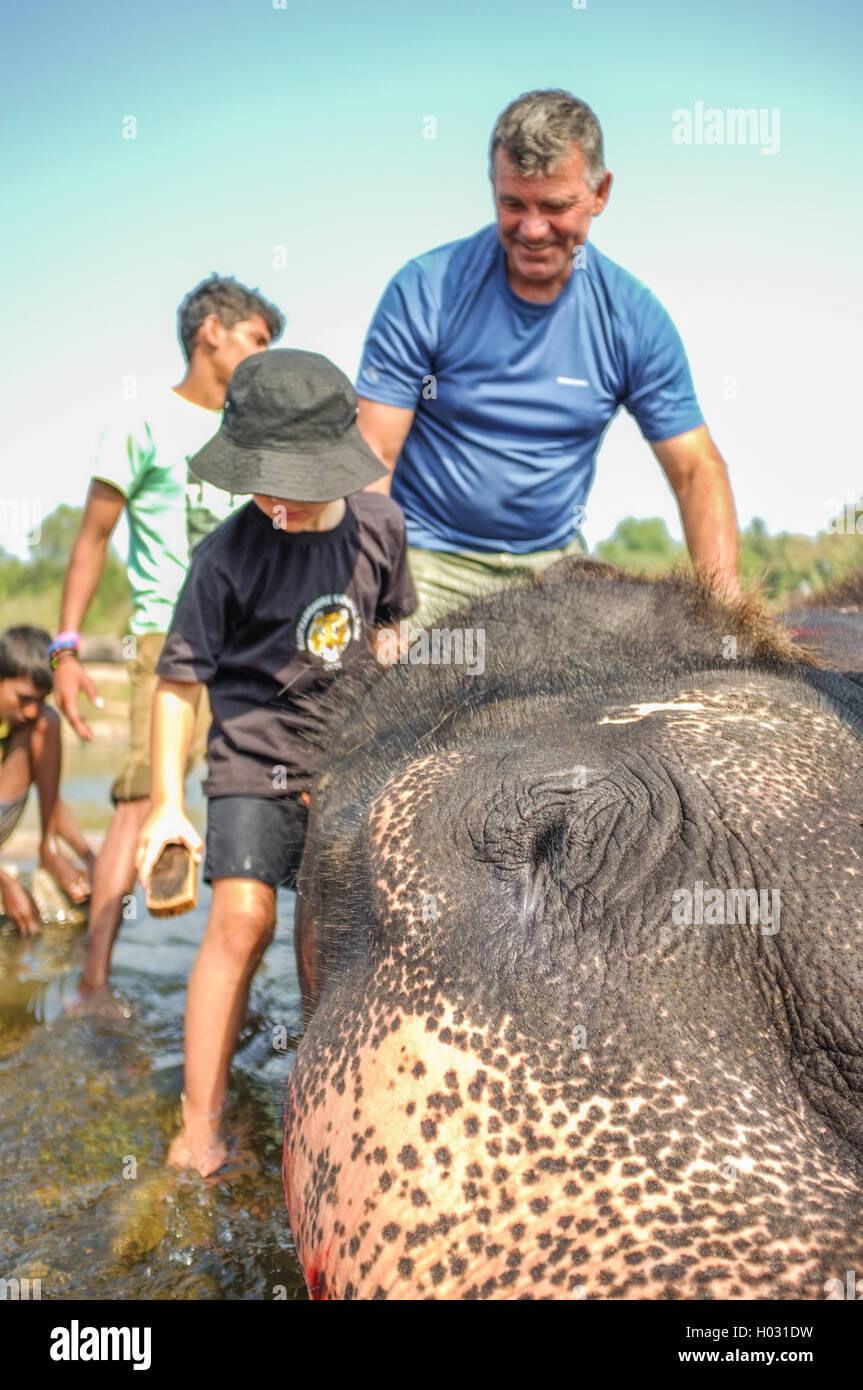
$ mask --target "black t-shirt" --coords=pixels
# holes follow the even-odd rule
[[[203,682],[208,686],[213,715],[208,745],[209,775],[203,786],[207,796],[242,795],[277,797],[307,789],[316,769],[315,758],[302,736],[320,728],[316,699],[342,669],[359,660],[372,659],[367,629],[406,618],[415,610],[416,599],[407,564],[405,523],[400,507],[382,494],[359,492],[347,499],[343,521],[330,531],[289,533],[278,529],[254,501],[232,515],[196,547],[156,671],[167,680]]]

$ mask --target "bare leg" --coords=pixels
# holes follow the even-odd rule
[[[87,942],[87,952],[81,984],[81,994],[86,998],[104,990],[107,984],[112,949],[123,917],[124,900],[132,894],[135,881],[135,858],[139,834],[150,807],[149,798],[118,803],[94,869]]]
[[[0,799],[14,801],[28,793],[30,782],[29,746],[32,733],[32,724],[15,729],[9,741],[5,756],[0,763]],[[37,935],[42,928],[38,909],[30,894],[17,879],[0,870],[0,913],[4,913],[12,919],[20,932],[27,935]]]
[[[65,807],[65,821],[82,848],[78,851],[87,864],[86,869],[71,860],[60,850],[58,839],[60,835],[59,792],[61,761],[61,737],[59,716],[52,708],[43,708],[32,727],[29,742],[29,776],[38,793],[42,834],[40,846],[40,861],[75,903],[84,902],[90,895],[90,870],[92,858],[76,824]],[[69,840],[70,848],[76,848]]]
[[[273,933],[275,922],[275,889],[256,880],[239,879],[214,879],[212,903],[206,931],[190,976],[185,1019],[185,1082],[184,1127],[171,1144],[167,1162],[176,1167],[194,1167],[204,1176],[215,1171],[226,1159],[226,1150],[220,1134],[220,1120],[228,1083],[230,1064],[246,1008],[250,982]]]
[[[87,841],[81,829],[64,800],[58,797],[55,807],[55,824],[56,834],[60,836],[76,855],[85,862],[91,875],[95,864],[96,857],[91,850]]]

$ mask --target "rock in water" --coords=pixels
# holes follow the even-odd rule
[[[6,870],[10,875],[20,880],[30,893],[37,908],[41,920],[44,925],[57,925],[80,926],[87,924],[87,903],[81,906],[74,904],[57,882],[44,868],[38,867],[31,873],[20,873],[13,864]],[[4,913],[0,912],[0,921],[7,920]]]
[[[38,866],[31,874],[29,888],[43,923],[76,926],[86,925],[87,920],[87,904],[76,905],[47,870]]]

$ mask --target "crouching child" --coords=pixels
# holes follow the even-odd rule
[[[0,846],[11,836],[25,808],[31,785],[38,790],[41,828],[39,863],[48,870],[73,903],[80,904],[89,899],[93,856],[81,830],[59,793],[61,770],[61,740],[59,715],[44,703],[51,690],[52,643],[48,632],[23,624],[0,635]],[[0,914],[7,916],[23,935],[37,934],[41,929],[40,915],[32,898],[17,877],[0,867]],[[59,845],[62,840],[81,863],[69,858]]]
[[[275,929],[277,887],[295,885],[303,845],[316,756],[303,732],[314,726],[316,701],[342,669],[371,656],[369,642],[413,612],[416,600],[407,565],[404,518],[397,504],[381,494],[361,491],[387,471],[356,430],[356,397],[350,382],[332,363],[315,353],[281,350],[253,356],[237,366],[229,384],[221,430],[190,462],[199,478],[252,499],[197,547],[158,665],[152,736],[153,807],[143,827],[137,859],[144,887],[166,842],[182,842],[200,862],[203,844],[184,812],[183,775],[200,686],[208,686],[213,717],[208,743],[207,822],[204,879],[212,885],[212,904],[204,937],[189,980],[185,1024],[185,1082],[183,1128],[170,1147],[167,1162],[208,1175],[228,1157],[221,1122],[229,1073],[252,977]]]

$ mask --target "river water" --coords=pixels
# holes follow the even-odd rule
[[[280,891],[278,932],[252,984],[248,1016],[233,1067],[227,1125],[236,1142],[231,1164],[217,1180],[166,1169],[163,1156],[179,1122],[186,981],[206,922],[210,892],[201,882],[197,909],[184,916],[159,921],[149,918],[140,889],[115,949],[112,981],[131,1015],[118,1021],[69,1017],[63,1000],[73,994],[84,953],[83,929],[47,926],[39,938],[21,939],[8,924],[0,929],[0,1278],[40,1279],[42,1299],[305,1299],[305,1287],[291,1240],[280,1177],[282,1102],[302,1020],[292,941],[294,894]],[[105,823],[110,771],[117,759],[91,748],[71,755],[72,772],[64,776],[63,794],[77,815],[80,807]],[[192,818],[202,825],[200,792],[189,797]]]

